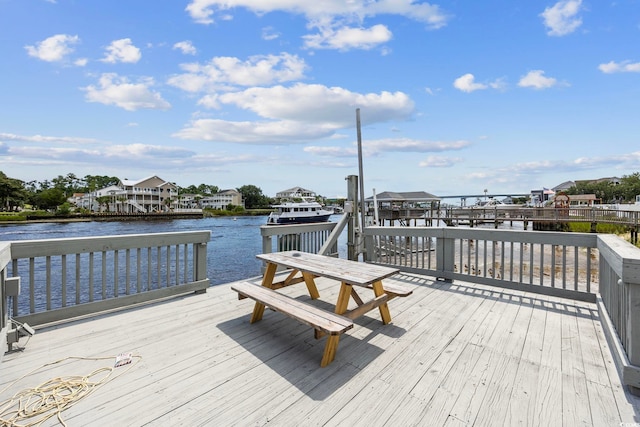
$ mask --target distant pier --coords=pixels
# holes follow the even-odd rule
[[[380,209],[378,213],[378,225],[423,226],[436,226],[441,223],[451,226],[465,226],[474,227],[482,225],[491,224],[496,228],[505,223],[521,222],[525,231],[531,225],[532,229],[538,231],[566,231],[570,222],[581,223],[590,223],[590,232],[595,232],[598,224],[612,224],[626,227],[631,233],[631,240],[635,245],[640,227],[640,211],[591,207],[562,208],[546,207],[507,207],[481,208],[408,208]]]

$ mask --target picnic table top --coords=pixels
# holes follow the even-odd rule
[[[366,286],[398,273],[399,269],[361,262],[337,258],[329,256],[297,251],[286,251],[272,253],[258,254],[256,257],[270,263],[276,264],[319,276],[330,278],[353,285],[362,286]]]

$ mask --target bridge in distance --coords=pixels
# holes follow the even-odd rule
[[[527,193],[491,193],[473,194],[461,195],[441,196],[437,196],[441,199],[460,199],[462,202],[467,200],[465,199],[473,199],[471,200],[480,199],[488,199],[500,197],[531,197],[531,192]]]

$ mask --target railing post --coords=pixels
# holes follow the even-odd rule
[[[638,323],[640,320],[640,283],[623,283],[627,288],[627,293],[628,297],[626,310],[628,311],[626,328],[627,332],[626,349],[628,358],[631,364],[636,366],[640,366],[640,324]]]
[[[436,238],[436,249],[438,252],[436,258],[436,268],[438,272],[443,272],[442,276],[437,277],[438,280],[451,281],[450,274],[454,271],[455,257],[455,241],[453,238],[449,238],[444,235]]]
[[[194,281],[203,280],[207,278],[207,245],[206,241],[201,243],[194,244]],[[195,293],[203,293],[207,290],[200,290]]]

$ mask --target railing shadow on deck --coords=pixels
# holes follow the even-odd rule
[[[512,290],[504,288],[498,288],[494,289],[469,286],[460,282],[454,282],[434,280],[427,280],[423,277],[401,273],[395,276],[393,280],[417,286],[433,287],[441,291],[472,297],[492,300],[530,307],[536,309],[541,309],[563,315],[570,315],[578,317],[590,319],[590,318],[597,319],[599,318],[595,304],[592,308],[582,305],[577,305],[569,301],[565,303],[557,299],[549,301],[542,298],[521,295]]]

